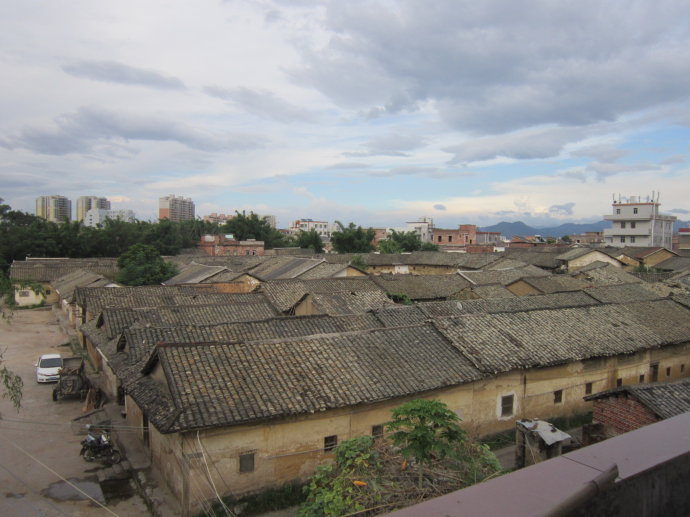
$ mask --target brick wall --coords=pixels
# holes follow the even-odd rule
[[[602,399],[595,400],[593,411],[593,421],[598,422],[603,424],[607,435],[611,436],[631,431],[656,422],[660,420],[651,411],[634,399],[627,396],[627,394],[622,393]]]

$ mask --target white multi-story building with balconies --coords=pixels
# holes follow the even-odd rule
[[[664,247],[671,250],[672,245],[673,225],[676,220],[676,216],[664,215],[659,213],[660,204],[658,194],[654,198],[654,192],[652,197],[647,197],[644,201],[638,196],[614,199],[612,206],[612,215],[604,215],[604,219],[612,222],[612,228],[604,230],[604,237],[605,245],[620,247],[630,246],[643,247]]]

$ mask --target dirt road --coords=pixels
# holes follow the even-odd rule
[[[52,401],[53,384],[37,384],[34,365],[39,356],[46,353],[61,353],[63,357],[72,355],[68,347],[63,345],[69,340],[57,324],[55,316],[50,309],[16,311],[10,321],[0,320],[0,351],[4,351],[4,365],[22,377],[24,384],[22,406],[18,413],[7,399],[0,399],[0,515],[7,517],[14,516],[78,516],[89,517],[112,515],[123,517],[146,516],[149,512],[140,496],[124,491],[117,496],[103,495],[95,474],[102,466],[97,463],[86,463],[78,454],[83,436],[75,434],[69,421],[82,414],[82,403],[72,400]],[[88,493],[92,500],[78,490]],[[74,488],[66,480],[80,489]]]

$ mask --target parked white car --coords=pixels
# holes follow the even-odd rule
[[[62,357],[58,354],[46,354],[41,356],[36,364],[36,377],[38,383],[55,382],[59,380],[58,370],[62,368],[63,364]]]

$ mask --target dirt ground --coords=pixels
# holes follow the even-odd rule
[[[124,517],[150,515],[142,499],[125,490],[117,494],[103,494],[97,482],[97,471],[104,466],[97,463],[87,463],[79,456],[80,444],[83,434],[69,422],[82,414],[82,404],[77,400],[52,401],[53,384],[37,384],[34,365],[41,354],[60,353],[64,358],[71,355],[66,334],[61,330],[51,309],[16,311],[10,320],[0,320],[0,351],[4,352],[3,365],[22,377],[24,384],[21,410],[17,412],[7,398],[0,399],[0,516],[68,516],[91,517],[109,515]],[[65,481],[65,479],[105,506],[101,507]]]

